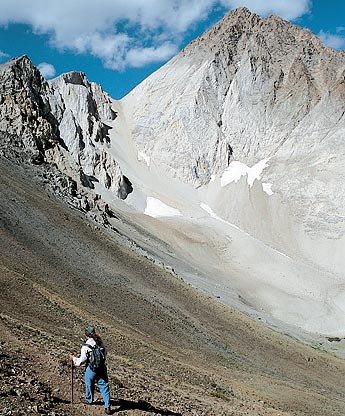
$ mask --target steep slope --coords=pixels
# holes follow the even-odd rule
[[[310,155],[310,144],[315,142],[315,138],[325,136],[318,130],[334,129],[342,117],[343,107],[341,86],[344,80],[345,54],[323,47],[319,39],[307,30],[299,28],[274,16],[264,19],[241,8],[230,13],[216,26],[186,47],[182,52],[131,92],[123,101],[128,117],[134,119],[133,137],[139,150],[146,153],[157,163],[165,164],[171,174],[196,186],[208,183],[212,174],[222,174],[231,160],[239,160],[251,164],[265,158],[274,156],[279,150],[285,159],[292,157],[291,147],[296,145],[293,156],[302,159]],[[317,136],[302,135],[303,140],[298,140],[301,131],[294,130],[308,114],[309,125]],[[324,114],[328,122],[319,119],[315,114]],[[176,149],[173,154],[168,153],[170,147]]]
[[[107,150],[107,145],[110,141],[108,132],[110,128],[106,123],[116,118],[116,114],[112,107],[110,98],[97,84],[89,82],[83,73],[71,72],[48,82],[54,92],[48,96],[48,100],[59,126],[60,136],[67,148],[75,170],[81,169],[87,176],[92,187],[92,182],[97,181],[102,184],[119,198],[125,199],[130,190],[127,179],[123,177],[122,173],[117,161],[113,159]]]
[[[216,26],[186,47],[183,51],[132,91],[121,103],[121,120],[114,121],[113,137],[128,137],[133,162],[140,174],[133,175],[135,193],[127,201],[138,209],[150,213],[151,197],[156,198],[175,210],[168,221],[182,234],[175,239],[165,235],[174,246],[181,247],[182,256],[191,249],[186,242],[191,232],[185,222],[196,224],[198,231],[192,233],[200,244],[191,256],[193,264],[207,271],[208,286],[220,284],[225,292],[233,290],[257,310],[266,312],[279,320],[314,332],[342,334],[344,326],[345,299],[343,270],[345,266],[344,237],[345,200],[344,181],[344,97],[345,53],[323,47],[319,39],[311,33],[274,16],[264,19],[241,8],[230,13]],[[113,145],[113,154],[121,152]],[[224,300],[233,303],[225,294]],[[209,248],[200,251],[203,244]],[[209,244],[210,239],[219,243]]]
[[[83,395],[82,371],[76,371],[75,404],[70,406],[69,373],[66,362],[69,351],[78,352],[81,342],[79,338],[86,323],[93,322],[103,335],[109,349],[108,361],[113,406],[117,414],[136,415],[152,414],[173,415],[282,415],[343,415],[345,406],[343,384],[344,362],[268,329],[195,290],[124,246],[125,236],[114,234],[89,222],[81,212],[64,204],[46,188],[43,166],[17,165],[0,157],[0,245],[1,313],[0,376],[4,381],[1,388],[2,409],[13,414],[43,414],[80,415],[103,414],[101,403],[91,408],[79,403],[79,396]],[[130,224],[124,224],[119,212],[119,218],[110,220],[116,225],[122,224],[131,234]]]
[[[319,40],[310,32],[292,25],[275,16],[263,19],[245,9],[237,9],[211,30],[185,48],[180,54],[136,88],[123,101],[124,111],[133,128],[132,135],[139,152],[147,155],[151,162],[163,166],[169,174],[196,187],[208,184],[215,176],[222,177],[233,160],[251,166],[264,159],[268,161],[262,181],[271,184],[271,188],[280,200],[286,214],[303,227],[302,231],[310,235],[340,238],[343,234],[344,203],[343,181],[344,169],[343,162],[345,53],[324,48]],[[249,222],[215,200],[214,210],[251,232]],[[333,265],[339,273],[344,264]],[[223,180],[222,191],[227,191]],[[264,238],[263,229],[258,237]],[[334,262],[327,262],[328,268]]]
[[[4,64],[0,65],[0,83],[1,87],[0,100],[1,104],[0,111],[0,131],[4,132],[8,137],[5,142],[5,134],[1,143],[1,151],[9,154],[16,148],[21,149],[18,151],[30,154],[34,163],[41,163],[44,159],[44,152],[53,146],[58,144],[57,129],[57,124],[46,101],[46,96],[49,91],[49,87],[42,77],[38,69],[34,67],[26,56],[22,58],[10,61]]]
[[[34,163],[41,164],[46,181],[54,191],[83,213],[117,232],[125,232],[127,223],[132,224],[130,238],[126,243],[191,284],[269,324],[300,337],[306,336],[303,332],[320,333],[325,336],[342,336],[345,325],[345,313],[343,221],[343,160],[342,156],[344,54],[324,48],[315,36],[276,17],[261,19],[244,8],[231,13],[218,25],[190,45],[178,56],[146,80],[121,102],[113,101],[97,86],[80,73],[65,74],[47,83],[26,56],[0,66],[2,86],[0,128],[1,154],[15,161],[25,161],[28,154]],[[125,219],[124,223],[112,224],[118,214]]]
[[[334,169],[341,173],[340,158],[329,160],[329,174],[315,169],[315,175],[303,176],[309,165],[300,163],[299,157],[306,154],[314,161],[315,154],[308,152],[308,137],[294,153],[290,148],[295,130],[307,120],[304,95],[292,88],[302,73],[278,88],[291,106],[286,112],[280,95],[280,103],[270,104],[271,78],[277,73],[271,67],[267,47],[260,51],[266,40],[272,40],[268,48],[277,54],[270,32],[299,49],[305,40],[323,53],[333,70],[327,75],[320,64],[320,104],[311,88],[308,98],[311,107],[321,105],[327,85],[329,97],[342,97],[342,83],[339,80],[343,55],[323,49],[314,37],[276,18],[262,19],[240,8],[150,78],[121,103],[113,101],[81,73],[69,73],[47,83],[26,56],[0,66],[0,283],[1,283],[0,403],[7,414],[87,415],[102,413],[101,406],[90,407],[69,404],[67,355],[80,349],[80,336],[86,323],[94,322],[109,346],[108,364],[116,414],[136,415],[344,415],[343,361],[318,350],[326,349],[344,355],[344,339],[307,336],[314,349],[262,325],[263,321],[300,336],[299,328],[328,335],[341,335],[344,325],[343,276],[334,272],[342,263],[317,258],[317,249],[325,253],[328,245],[335,255],[342,253],[339,239],[319,246],[319,237],[341,236],[342,229],[334,222],[334,229],[321,222],[321,213],[310,226],[315,241],[307,239],[303,216],[318,192],[324,191],[317,181],[323,177],[333,183]],[[294,187],[293,168],[310,188],[305,203]],[[269,113],[287,121],[286,136],[281,136],[277,120],[269,133]],[[83,394],[82,371],[77,373],[76,396]],[[288,172],[285,194],[274,189]],[[269,96],[250,102],[255,88]],[[233,305],[255,316],[256,321],[223,304]],[[188,93],[181,102],[177,74]],[[243,59],[236,73],[232,57]],[[258,136],[263,140],[262,151],[255,147]],[[329,207],[328,195],[324,195],[324,207]],[[283,53],[284,67],[290,63]],[[229,112],[237,123],[229,123]],[[341,191],[335,207],[343,200]],[[259,56],[251,60],[251,50]],[[235,128],[240,123],[243,136]],[[276,178],[271,188],[268,178]],[[324,151],[318,150],[323,164]],[[170,78],[170,65],[176,73]]]

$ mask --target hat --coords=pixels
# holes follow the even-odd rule
[[[95,328],[92,326],[88,326],[90,327],[85,328],[85,335],[87,336],[91,335],[95,333]]]

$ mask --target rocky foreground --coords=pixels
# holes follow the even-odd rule
[[[0,207],[1,351],[1,415],[43,414],[50,415],[74,415],[103,414],[100,396],[94,408],[78,403],[83,393],[82,370],[76,370],[75,404],[70,404],[69,369],[66,362],[70,351],[78,353],[85,324],[94,323],[102,335],[109,349],[108,363],[114,413],[121,415],[161,414],[166,415],[343,415],[345,409],[344,362],[318,349],[318,345],[309,347],[266,328],[198,291],[128,247],[128,237],[87,217],[81,210],[56,197],[45,181],[44,166],[20,165],[1,157]],[[123,225],[120,212],[110,221]]]

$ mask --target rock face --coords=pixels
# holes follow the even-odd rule
[[[42,161],[46,150],[54,145],[58,143],[57,128],[57,123],[52,114],[47,99],[50,89],[38,70],[33,66],[28,58],[25,56],[22,58],[10,61],[0,66],[0,86],[1,90],[0,97],[0,131],[5,132],[8,138],[11,136],[18,146],[28,151],[36,162]]]
[[[48,82],[53,92],[48,98],[52,111],[58,121],[60,136],[74,162],[75,168],[80,167],[89,178],[94,178],[120,198],[125,199],[130,189],[117,162],[107,150],[107,145],[111,142],[108,133],[111,127],[107,125],[106,121],[110,122],[116,118],[116,114],[111,105],[111,99],[97,84],[88,82],[84,73],[70,72]]]
[[[82,184],[90,188],[94,187],[93,182],[98,181],[117,196],[124,199],[130,191],[129,181],[123,177],[120,167],[107,150],[107,145],[110,140],[108,134],[109,127],[103,121],[112,120],[117,116],[111,107],[111,100],[98,85],[88,82],[84,74],[74,72],[63,75],[48,83],[42,77],[40,73],[25,55],[0,66],[0,82],[1,86],[0,103],[0,127],[3,152],[10,153],[14,145],[19,146],[31,155],[34,162],[39,163],[46,161],[56,164],[61,171],[80,180]]]
[[[298,155],[299,160],[310,155],[310,151],[324,136],[325,128],[340,126],[343,110],[345,54],[323,47],[319,39],[307,30],[299,28],[275,16],[263,19],[243,7],[231,13],[212,29],[186,47],[181,53],[136,88],[124,100],[128,118],[130,114],[134,123],[133,136],[140,151],[148,154],[158,163],[165,163],[172,175],[197,186],[208,183],[212,174],[221,173],[234,158],[252,165],[258,160],[278,154],[286,159]],[[299,137],[303,133],[303,140]]]
[[[133,90],[122,102],[126,116],[132,126],[132,135],[139,153],[144,155],[157,165],[165,166],[170,175],[197,188],[209,184],[211,179],[220,178],[233,161],[252,166],[265,159],[268,166],[261,175],[267,193],[274,194],[269,204],[266,198],[240,200],[238,191],[226,185],[212,201],[214,211],[257,237],[288,252],[298,244],[306,257],[314,256],[312,246],[302,238],[298,242],[292,234],[287,247],[283,247],[281,233],[268,231],[273,223],[291,221],[297,225],[283,232],[324,239],[330,257],[323,263],[340,273],[345,262],[335,265],[334,256],[341,258],[340,244],[345,232],[344,144],[345,128],[345,52],[323,47],[319,39],[309,31],[293,25],[275,16],[264,19],[241,7],[228,14],[220,23],[190,44],[177,56]],[[255,211],[244,213],[249,205],[264,205],[265,217],[259,217]],[[330,244],[330,239],[338,239],[339,245],[334,252],[334,241]]]

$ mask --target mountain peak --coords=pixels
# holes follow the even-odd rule
[[[256,24],[259,21],[263,19],[258,15],[250,11],[248,8],[244,7],[239,7],[237,8],[232,10],[224,16],[224,18],[220,21],[216,27],[219,25],[232,25],[240,22],[245,24],[246,25]]]
[[[60,76],[65,82],[67,84],[81,85],[88,86],[89,82],[87,79],[86,74],[83,72],[76,71],[72,71],[63,74]]]
[[[10,68],[20,68],[21,70],[30,71],[38,71],[34,64],[32,62],[27,55],[21,55],[23,56],[13,58],[10,60],[0,65],[3,70],[6,70]]]
[[[33,64],[29,57],[25,54],[23,55],[18,57],[12,58],[10,61],[9,59],[9,63],[23,63],[33,65]]]
[[[238,7],[228,12],[227,16],[240,16],[247,17],[256,13],[252,13],[247,7]]]
[[[250,56],[254,50],[260,51],[260,56],[264,50],[268,60],[273,61],[284,62],[284,65],[289,66],[289,59],[293,61],[297,55],[304,55],[308,49],[311,57],[320,54],[325,54],[329,57],[325,59],[331,59],[335,54],[345,56],[345,51],[333,51],[332,49],[324,47],[320,39],[308,29],[300,27],[287,21],[276,15],[271,15],[268,17],[262,17],[252,12],[247,8],[241,7],[231,11],[220,21],[212,28],[207,31],[188,45],[181,54],[188,53],[196,56],[200,55],[200,49],[202,49],[204,54],[211,52],[212,55],[229,57],[228,62],[235,60],[240,60],[245,50]]]
[[[192,51],[195,46],[202,45],[208,49],[215,51],[222,49],[227,45],[230,46],[234,46],[241,39],[243,35],[247,38],[258,28],[263,20],[265,20],[245,7],[240,7],[231,11],[212,28],[207,31],[201,36],[190,43],[184,50]]]

